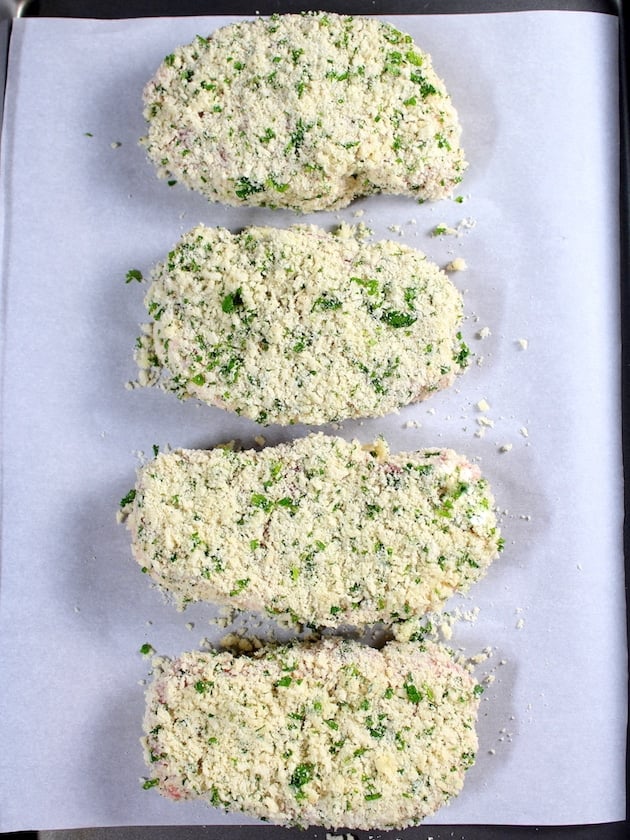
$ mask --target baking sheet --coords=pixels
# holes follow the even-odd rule
[[[196,605],[179,615],[151,588],[130,555],[127,533],[116,521],[117,503],[133,483],[137,460],[157,446],[210,446],[236,437],[248,446],[262,433],[269,444],[306,433],[303,427],[261,429],[251,422],[156,391],[124,388],[135,372],[132,356],[145,287],[124,282],[130,267],[147,273],[186,229],[201,221],[235,229],[251,224],[364,222],[378,238],[389,236],[420,248],[442,265],[462,255],[469,269],[452,277],[464,294],[467,316],[463,332],[476,356],[453,390],[381,420],[345,423],[331,431],[366,441],[383,432],[394,450],[447,444],[480,460],[498,499],[507,549],[483,582],[450,606],[479,616],[456,624],[453,641],[470,656],[489,646],[491,655],[478,669],[490,678],[481,704],[479,755],[461,796],[435,816],[434,823],[562,824],[614,821],[625,817],[626,662],[622,541],[622,489],[619,392],[617,18],[590,13],[536,12],[501,15],[388,17],[431,53],[460,113],[470,167],[456,201],[421,206],[408,199],[372,196],[339,213],[299,217],[289,212],[224,208],[157,179],[137,142],[143,131],[141,87],[172,48],[229,21],[226,17],[116,21],[16,20],[13,28],[2,145],[3,213],[2,268],[2,542],[0,592],[0,830],[119,825],[183,825],[250,822],[191,803],[171,803],[140,787],[145,770],[139,745],[144,687],[150,664],[138,651],[145,641],[166,655],[221,637],[212,606]],[[457,232],[436,238],[430,232],[443,222]],[[490,406],[483,426],[477,403],[484,398]]]

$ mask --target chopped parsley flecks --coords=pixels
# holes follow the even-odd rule
[[[174,184],[179,180],[212,200],[230,204],[289,208],[300,212],[339,209],[359,196],[379,192],[407,195],[419,201],[450,196],[466,167],[457,114],[428,56],[407,34],[393,35],[379,20],[316,12],[305,15],[282,15],[274,24],[260,19],[226,25],[205,40],[196,39],[166,56],[156,76],[145,86],[144,101],[148,132],[142,142],[161,175]],[[413,108],[414,120],[407,122],[403,113]],[[417,120],[423,125],[421,142],[417,141]],[[188,126],[184,137],[179,126]]]
[[[259,451],[208,450],[168,451],[141,467],[136,488],[124,499],[126,522],[132,534],[134,555],[142,569],[180,604],[207,601],[289,618],[293,623],[335,627],[344,623],[359,625],[406,620],[439,608],[452,591],[463,591],[483,576],[502,546],[492,495],[478,468],[450,450],[429,450],[393,456],[382,439],[369,452],[358,443],[318,433]],[[426,695],[422,685],[410,677],[404,689],[411,703]]]
[[[449,385],[467,363],[469,352],[459,333],[463,314],[462,298],[449,278],[420,253],[393,241],[367,242],[357,240],[348,225],[331,234],[316,228],[247,228],[238,234],[201,225],[187,233],[152,273],[153,280],[146,297],[147,312],[153,321],[135,343],[140,383],[160,385],[181,399],[193,397],[264,424],[325,423],[353,417],[378,417]],[[423,350],[422,364],[418,365],[418,348]]]

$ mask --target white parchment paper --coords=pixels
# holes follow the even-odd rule
[[[466,302],[465,336],[476,356],[453,390],[382,420],[343,424],[335,432],[366,441],[383,432],[394,450],[446,444],[479,459],[498,500],[507,548],[484,580],[457,604],[467,611],[479,607],[477,622],[459,622],[452,641],[470,655],[488,646],[492,654],[479,670],[492,678],[481,704],[479,756],[460,797],[434,817],[437,823],[562,824],[623,819],[626,703],[619,389],[617,19],[588,13],[533,13],[389,18],[431,53],[460,113],[470,166],[460,192],[464,200],[421,206],[408,199],[373,196],[340,213],[297,218],[293,213],[225,208],[158,179],[136,142],[144,131],[140,90],[173,47],[228,21],[216,18],[152,19],[108,22],[28,19],[14,22],[2,147],[2,543],[0,593],[0,830],[118,825],[244,823],[196,803],[170,803],[140,786],[145,770],[139,741],[149,663],[138,651],[143,642],[170,656],[220,636],[211,606],[197,605],[179,615],[151,588],[130,555],[127,532],[115,520],[119,500],[133,484],[140,451],[150,455],[152,446],[210,446],[236,437],[249,446],[262,431],[269,444],[305,433],[304,427],[260,429],[251,422],[156,391],[124,388],[136,374],[132,357],[145,287],[124,280],[131,267],[147,272],[197,222],[223,225],[364,222],[375,232],[419,247],[441,265],[461,255],[469,270],[453,276]],[[443,221],[459,233],[433,238],[430,231]],[[482,398],[490,425],[480,426]]]

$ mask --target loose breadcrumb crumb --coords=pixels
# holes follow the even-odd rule
[[[465,259],[461,257],[457,257],[446,265],[445,270],[448,272],[457,272],[466,271],[468,267]]]
[[[445,223],[440,223],[433,227],[431,232],[432,236],[437,237],[447,235],[456,235],[457,231],[454,227],[449,226]]]

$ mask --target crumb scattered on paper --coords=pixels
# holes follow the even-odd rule
[[[432,236],[443,236],[445,235],[461,237],[465,233],[475,227],[477,221],[468,217],[459,222],[457,226],[453,227],[443,222],[436,225],[431,232]]]
[[[457,257],[447,264],[445,268],[446,272],[458,272],[467,270],[468,266],[464,258],[460,257]]]
[[[434,227],[431,232],[431,236],[437,237],[445,235],[455,235],[457,232],[455,228],[449,226],[445,223],[440,223]]]
[[[487,661],[492,655],[492,649],[489,645],[482,650],[482,651],[470,658],[470,661],[474,664],[480,664]]]
[[[478,425],[486,428],[490,428],[494,427],[494,420],[491,419],[484,415],[475,418]]]

